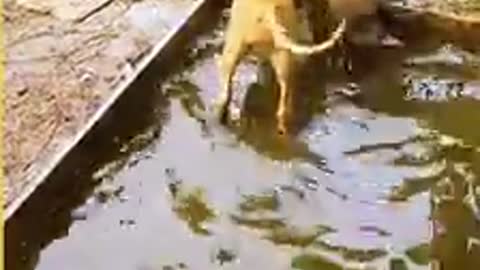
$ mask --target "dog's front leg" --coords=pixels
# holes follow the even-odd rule
[[[280,50],[275,52],[271,56],[271,62],[279,85],[280,91],[279,99],[278,104],[276,115],[277,121],[277,126],[279,133],[284,134],[287,132],[287,122],[289,114],[291,109],[290,107],[292,103],[291,100],[290,85],[291,87],[291,78],[293,70],[293,65],[292,56],[290,52],[286,50]]]

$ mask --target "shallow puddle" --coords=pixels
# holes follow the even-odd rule
[[[7,225],[7,269],[136,269],[140,270],[173,269],[362,269],[367,266],[379,269],[480,269],[480,213],[478,209],[480,197],[480,131],[479,70],[473,58],[459,64],[453,60],[465,61],[464,52],[451,47],[442,47],[435,51],[435,57],[412,58],[408,51],[361,49],[354,52],[354,74],[350,77],[335,69],[324,70],[312,64],[307,67],[297,101],[294,125],[298,132],[288,138],[278,136],[274,131],[273,91],[256,82],[257,74],[247,62],[240,67],[235,82],[238,93],[231,108],[234,120],[228,129],[203,120],[202,113],[219,91],[215,55],[221,43],[220,28],[198,39],[190,54],[194,61],[165,80],[157,81],[152,73],[142,77],[134,90],[143,91],[143,95],[124,99],[109,121],[81,145],[75,156],[66,161],[67,165],[51,177],[61,184],[41,189]],[[363,94],[349,99],[337,90],[351,87],[353,81]]]

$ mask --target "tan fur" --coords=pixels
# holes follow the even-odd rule
[[[280,89],[280,96],[277,109],[278,129],[282,132],[286,131],[285,121],[286,111],[290,102],[290,97],[289,93],[292,81],[292,75],[294,67],[294,61],[293,54],[308,55],[322,52],[334,46],[340,39],[345,29],[345,22],[341,22],[330,38],[322,43],[310,46],[297,43],[299,32],[299,22],[293,0],[234,0],[231,9],[230,21],[227,27],[223,51],[219,63],[221,86],[221,92],[216,101],[221,119],[228,117],[228,106],[230,102],[232,93],[231,84],[235,69],[242,57],[248,53],[252,53],[261,58],[269,60],[274,70]]]

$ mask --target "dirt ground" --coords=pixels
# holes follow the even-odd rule
[[[103,102],[107,99],[118,82],[133,72],[132,64],[140,60],[150,48],[162,38],[178,19],[184,15],[193,0],[168,1],[164,0],[81,0],[6,0],[4,4],[4,11],[6,59],[6,94],[5,147],[6,207],[19,195],[43,166],[52,160],[53,154],[59,151],[64,143],[71,140]]]

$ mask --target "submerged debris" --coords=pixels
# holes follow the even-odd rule
[[[236,258],[237,257],[235,253],[231,250],[220,248],[216,254],[215,259],[220,265],[221,266],[227,263],[229,263],[233,262]]]
[[[303,228],[291,226],[285,227],[279,227],[275,228],[269,232],[265,238],[268,239],[274,243],[277,244],[296,246],[304,247],[308,246],[316,240],[319,236],[330,233],[335,232],[336,230],[327,226],[321,225],[309,227],[307,228]]]
[[[239,205],[240,210],[244,212],[250,212],[262,210],[276,211],[279,207],[279,200],[275,193],[271,193],[258,195],[244,195],[243,200]]]

